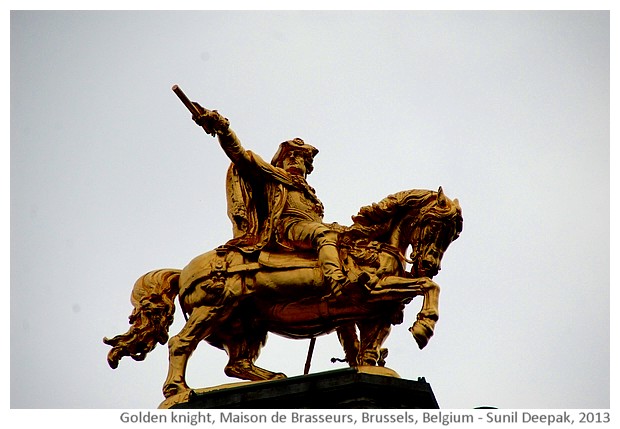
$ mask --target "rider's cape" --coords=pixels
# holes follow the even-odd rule
[[[251,151],[247,151],[249,164],[241,170],[237,165],[231,164],[227,172],[226,187],[228,210],[228,215],[233,225],[233,238],[226,244],[235,247],[245,253],[253,253],[259,251],[268,245],[278,243],[279,246],[288,247],[280,237],[276,226],[285,206],[289,189],[294,188],[298,189],[317,202],[321,204],[311,187],[307,183],[294,180],[293,176],[282,168],[273,166]]]

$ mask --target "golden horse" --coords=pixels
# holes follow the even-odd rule
[[[195,258],[182,270],[165,269],[149,272],[136,281],[130,298],[134,308],[129,318],[130,328],[126,333],[103,341],[113,347],[108,354],[109,365],[115,369],[123,355],[141,361],[159,343],[169,345],[169,369],[162,391],[166,398],[191,390],[184,379],[189,358],[201,340],[226,351],[230,358],[224,370],[228,376],[249,380],[265,380],[283,378],[284,374],[260,368],[254,365],[269,331],[291,339],[311,338],[337,331],[349,365],[383,365],[381,346],[389,333],[391,326],[403,322],[403,308],[416,296],[423,296],[422,306],[410,331],[421,349],[433,334],[438,315],[439,287],[432,279],[440,269],[441,260],[450,243],[458,237],[462,229],[462,214],[458,200],[447,198],[440,186],[439,191],[409,190],[390,195],[378,203],[362,207],[350,227],[342,227],[339,236],[339,250],[344,271],[354,278],[365,272],[365,278],[370,278],[367,284],[338,297],[332,295],[316,259],[316,254],[262,252],[254,261],[231,246],[221,246]],[[180,332],[169,339],[168,330],[173,320],[176,296],[187,320]],[[410,259],[404,256],[411,247]]]

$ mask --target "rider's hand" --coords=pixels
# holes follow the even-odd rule
[[[192,119],[207,132],[214,136],[217,134],[222,134],[228,130],[230,125],[229,120],[214,110],[209,110],[204,108],[197,103],[193,102],[200,114],[197,118],[195,115]]]

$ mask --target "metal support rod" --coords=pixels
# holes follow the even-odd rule
[[[304,375],[308,374],[310,369],[312,357],[316,341],[316,337],[312,337],[310,341],[309,349],[308,350],[307,357],[304,369]]]

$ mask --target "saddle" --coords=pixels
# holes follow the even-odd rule
[[[274,269],[308,268],[314,268],[319,267],[317,256],[314,252],[276,252],[268,250],[262,250],[259,255],[258,260],[259,265]]]
[[[304,268],[315,268],[319,270],[320,266],[316,252],[308,251],[294,251],[278,249],[265,249],[261,250],[257,258],[248,258],[233,247],[224,245],[217,248],[215,257],[209,261],[210,269],[210,273],[222,275],[245,272],[258,271],[263,267],[274,270],[286,270]],[[359,277],[363,271],[349,253],[341,251],[341,268],[350,281],[357,282]]]
[[[209,253],[201,255],[194,260],[198,269],[201,273],[204,269],[213,275],[224,276],[228,274],[257,271],[264,267],[275,270],[281,270],[303,268],[319,268],[319,263],[316,253],[312,252],[299,252],[268,250],[263,249],[258,255],[250,258],[232,246],[222,245],[215,249],[215,256]]]
[[[282,269],[313,268],[319,268],[320,266],[316,253],[312,252],[294,252],[286,251],[282,252],[267,250],[262,250],[259,255],[258,262],[259,266],[277,270]],[[341,268],[351,283],[358,283],[361,275],[364,275],[362,269],[356,264],[354,260],[341,252]]]

